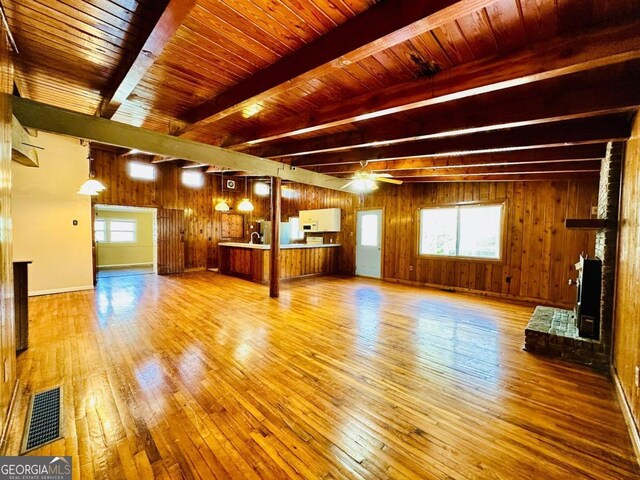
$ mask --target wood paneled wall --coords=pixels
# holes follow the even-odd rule
[[[355,270],[355,213],[360,208],[384,208],[384,251],[383,276],[390,280],[474,290],[550,304],[570,306],[575,300],[575,287],[568,285],[567,280],[575,277],[574,263],[581,252],[594,254],[594,232],[570,230],[564,228],[564,218],[590,218],[591,206],[597,204],[598,182],[561,181],[557,182],[500,182],[409,184],[400,186],[384,185],[374,193],[363,196],[298,184],[288,185],[289,193],[282,198],[282,222],[298,214],[299,210],[336,207],[342,210],[342,232],[322,234],[327,242],[340,243],[338,266],[340,274],[353,274]],[[201,189],[191,189],[180,186],[180,170],[172,163],[158,164],[160,178],[155,182],[143,182],[130,180],[125,170],[127,158],[121,158],[112,151],[93,149],[95,175],[108,186],[107,190],[97,198],[97,203],[182,209],[185,213],[185,269],[217,266],[217,244],[221,239],[221,214],[213,211],[214,200],[220,195],[220,178],[208,175],[206,186]],[[474,262],[445,259],[429,259],[417,256],[418,207],[481,200],[504,200],[506,204],[506,228],[505,249],[502,262]],[[245,225],[245,241],[257,219],[269,219],[269,198],[252,196],[255,208]],[[244,187],[233,194],[226,194],[232,205],[236,205],[244,194]]]
[[[159,274],[172,274],[183,273],[185,268],[184,247],[184,214],[183,210],[177,209],[167,209],[158,209],[157,216],[157,265]]]
[[[640,429],[640,399],[639,390],[635,384],[635,369],[640,363],[640,298],[638,289],[640,285],[640,207],[640,115],[636,114],[631,138],[627,143],[623,171],[620,219],[614,324],[613,362],[636,424]]]
[[[298,215],[299,210],[331,208],[341,208],[341,232],[335,233],[311,234],[311,236],[323,236],[325,243],[333,242],[341,244],[338,254],[338,271],[342,274],[352,275],[355,271],[355,209],[358,204],[358,197],[349,193],[315,187],[307,185],[296,184],[288,186],[292,193],[283,195],[282,202],[282,221],[288,221],[289,217]]]
[[[214,212],[214,205],[221,194],[221,186],[220,177],[215,175],[205,175],[206,182],[204,187],[199,189],[189,188],[182,186],[180,176],[181,169],[171,162],[157,164],[158,170],[158,177],[156,181],[147,181],[131,180],[125,167],[132,157],[121,157],[115,151],[92,148],[93,166],[97,179],[103,182],[108,188],[96,198],[96,204],[121,205],[184,210],[185,269],[193,269],[217,266],[217,244],[221,239],[221,212]],[[247,215],[248,220],[245,225],[247,241],[251,222],[269,215],[268,199],[253,196],[252,200],[256,208],[253,214]],[[231,205],[236,205],[244,195],[243,184],[234,192],[225,190],[224,195]]]
[[[376,192],[365,197],[364,208],[384,208],[384,249],[383,276],[390,280],[475,290],[558,305],[571,305],[575,300],[575,287],[569,286],[567,280],[576,276],[573,266],[581,252],[593,254],[595,241],[593,232],[564,229],[564,218],[589,218],[591,206],[597,204],[598,182],[564,182],[501,182],[409,184],[398,186],[384,185]],[[418,257],[418,208],[427,206],[486,200],[504,200],[506,204],[506,227],[502,262],[464,261]]]
[[[4,27],[0,27],[0,317],[0,434],[4,433],[4,428],[16,378],[15,363],[16,357],[15,348],[14,315],[13,264],[10,197],[11,193],[11,120],[12,120],[10,95],[13,87],[13,72],[6,32]]]
[[[93,168],[97,178],[108,187],[95,201],[100,204],[180,209],[184,210],[185,224],[185,269],[215,267],[218,263],[217,242],[224,240],[221,229],[221,220],[223,213],[215,212],[213,206],[221,194],[220,176],[215,175],[205,175],[206,183],[200,190],[183,187],[180,180],[180,170],[174,162],[158,163],[158,180],[151,182],[131,180],[126,169],[127,162],[134,159],[130,156],[121,158],[116,152],[93,147],[91,151],[94,159]],[[355,228],[354,209],[358,199],[351,194],[304,185],[290,185],[291,197],[282,198],[282,220],[286,222],[290,216],[297,216],[300,209],[342,208],[342,233],[324,234],[325,238],[341,244],[339,263],[341,273],[351,274],[354,270],[354,234]],[[244,239],[248,241],[251,230],[257,220],[270,220],[269,197],[260,197],[249,193],[256,210],[247,216]],[[246,192],[240,179],[238,189],[234,192],[225,191],[225,197],[232,206],[237,205]]]

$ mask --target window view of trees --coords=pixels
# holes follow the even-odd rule
[[[420,237],[419,254],[424,255],[430,255],[472,257],[494,259],[499,259],[501,251],[501,232],[503,205],[463,205],[451,207],[425,208],[420,210]]]

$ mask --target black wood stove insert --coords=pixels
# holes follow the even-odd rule
[[[601,291],[602,263],[600,259],[596,258],[589,258],[588,256],[580,255],[579,262],[574,266],[578,272],[578,276],[577,280],[570,280],[569,284],[575,284],[577,288],[577,296],[575,308],[574,308],[579,335],[580,337],[598,340],[600,333],[600,313]]]

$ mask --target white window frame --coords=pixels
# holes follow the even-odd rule
[[[137,243],[137,221],[134,219],[109,219],[109,243],[117,244],[130,243]],[[133,236],[133,240],[113,240],[112,235],[114,231],[111,224],[117,222],[133,224],[133,231],[132,229]],[[129,230],[114,230],[120,232],[125,232],[129,233]]]
[[[506,201],[490,202],[477,202],[461,203],[445,205],[427,206],[419,208],[418,213],[418,256],[437,259],[467,260],[485,262],[502,262],[504,254],[505,229],[504,227],[505,223]],[[500,207],[500,217],[498,229],[499,238],[498,257],[474,256],[458,254],[460,245],[460,213],[461,209],[479,208],[480,207]],[[422,253],[423,227],[423,216],[422,212],[425,210],[434,210],[437,209],[457,209],[456,236],[456,255],[451,255],[432,253]]]
[[[128,219],[106,218],[96,218],[96,222],[100,221],[105,224],[105,240],[101,241],[95,240],[102,244],[126,244],[137,243],[137,219]],[[112,240],[112,232],[114,231],[112,227],[112,222],[116,222],[131,223],[134,225],[133,232],[133,240]],[[94,232],[95,230],[95,223],[94,224]],[[124,231],[124,230],[115,230],[118,231]]]
[[[94,232],[95,240],[96,242],[105,243],[107,242],[107,223],[106,219],[100,218],[96,218],[94,222]],[[100,240],[97,238],[97,233],[101,231],[104,235],[104,239]],[[98,230],[97,225],[99,222],[103,224],[103,228]]]

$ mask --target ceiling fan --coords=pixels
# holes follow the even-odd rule
[[[383,182],[398,185],[403,183],[401,180],[393,179],[389,173],[376,173],[363,170],[369,162],[365,161],[360,162],[362,169],[354,174],[350,179],[351,181],[344,185],[341,189],[345,189],[349,187],[359,191],[368,191],[377,189],[378,187],[376,182]]]

